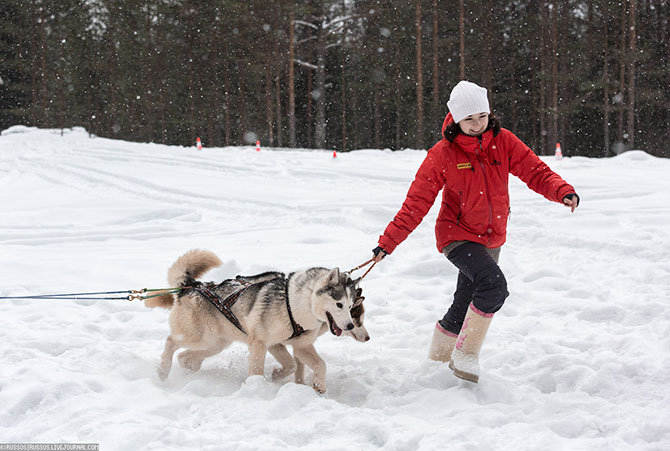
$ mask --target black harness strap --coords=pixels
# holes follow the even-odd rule
[[[233,293],[224,300],[203,285],[193,287],[193,289],[202,295],[214,305],[225,317],[243,333],[246,334],[246,332],[237,318],[232,311],[231,308],[237,300],[246,290],[251,284],[244,286],[239,290]]]
[[[292,335],[288,338],[291,339],[295,338],[306,332],[295,320],[293,316],[289,301],[289,284],[290,276],[286,283],[285,296],[288,315],[290,320],[293,331]]]

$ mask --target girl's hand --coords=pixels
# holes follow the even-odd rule
[[[575,193],[570,193],[563,198],[563,203],[567,206],[571,208],[571,212],[574,212],[577,207],[578,207],[579,203],[579,196]]]
[[[379,262],[389,254],[384,250],[384,249],[379,246],[378,246],[372,251],[373,253],[373,258],[375,263]]]

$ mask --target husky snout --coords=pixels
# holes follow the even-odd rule
[[[370,337],[364,325],[364,316],[365,310],[363,305],[363,301],[365,298],[362,294],[361,288],[358,288],[356,294],[357,298],[350,312],[355,327],[349,331],[345,332],[345,334],[351,336],[357,341],[362,342],[366,342],[370,340]]]
[[[370,340],[370,337],[365,327],[360,326],[362,327],[356,327],[350,331],[347,332],[347,335],[349,335],[352,337],[357,341],[362,342],[366,342]]]

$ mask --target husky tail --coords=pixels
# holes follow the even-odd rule
[[[203,275],[209,270],[222,264],[221,260],[213,253],[209,251],[197,249],[193,249],[178,258],[168,271],[168,282],[171,288],[181,288],[185,286],[189,280],[197,279]],[[153,308],[154,307],[171,308],[174,302],[174,296],[170,292],[156,297],[145,300],[145,306]]]

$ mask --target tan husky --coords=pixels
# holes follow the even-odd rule
[[[287,278],[272,278],[253,283],[242,279],[232,279],[219,283],[202,283],[196,279],[222,263],[213,252],[202,250],[191,250],[177,259],[168,272],[168,281],[171,287],[182,288],[178,294],[167,294],[144,301],[148,307],[172,308],[169,320],[171,332],[167,338],[158,373],[161,379],[167,378],[171,368],[174,353],[181,348],[188,349],[179,355],[180,365],[195,370],[199,369],[204,359],[220,352],[234,341],[246,342],[249,347],[249,375],[263,375],[265,356],[268,350],[283,367],[275,371],[275,377],[284,377],[295,364],[285,345],[291,345],[296,359],[314,370],[313,387],[318,393],[325,393],[326,365],[313,346],[324,325],[337,337],[355,328],[350,312],[360,293],[357,286],[361,279],[355,281],[337,269],[314,268],[290,274]]]

